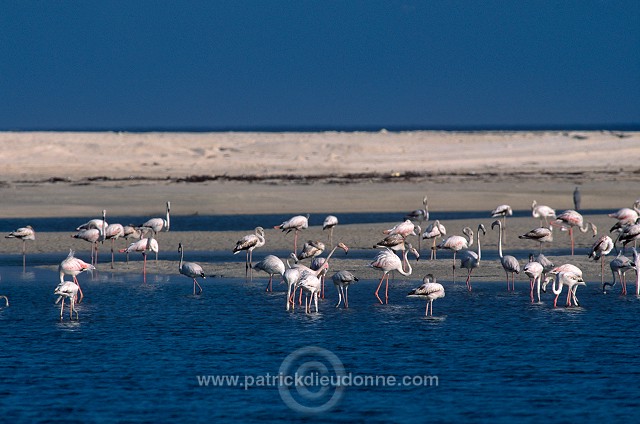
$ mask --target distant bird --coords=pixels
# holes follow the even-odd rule
[[[77,313],[76,314],[76,319],[79,319],[78,313],[75,307],[76,302],[77,294],[79,287],[72,281],[65,281],[61,279],[61,281],[55,289],[53,294],[59,296],[56,302],[57,305],[61,300],[60,319],[64,318],[63,317],[64,305],[65,298],[69,300],[69,309],[70,319],[73,319],[73,312]]]
[[[112,223],[107,226],[105,232],[105,240],[111,240],[111,270],[114,266],[114,242],[121,237],[124,237],[125,233],[123,225],[116,223]]]
[[[311,215],[307,214],[305,215],[300,215],[294,216],[288,220],[284,221],[279,225],[273,227],[276,229],[280,229],[288,234],[289,232],[294,231],[294,252],[297,252],[297,243],[298,233],[304,229],[308,229],[308,220]]]
[[[639,218],[640,214],[640,210],[636,208],[636,203],[633,208],[622,208],[613,213],[609,213],[608,216],[615,219],[619,221],[624,221],[635,222]]]
[[[272,282],[273,276],[277,274],[282,276],[285,271],[285,267],[284,263],[281,259],[274,255],[267,255],[264,259],[260,261],[253,265],[253,268],[257,270],[261,270],[270,275],[269,280],[265,291],[270,292],[272,291]]]
[[[393,271],[397,271],[405,276],[411,275],[412,269],[407,259],[408,252],[413,251],[414,255],[419,256],[416,250],[409,244],[407,249],[402,252],[403,256],[402,260],[391,250],[387,248],[387,249],[380,251],[374,259],[368,266],[382,271],[383,275],[375,292],[375,295],[381,304],[383,303],[378,293],[386,276],[385,299],[384,303],[388,303],[388,297],[389,273]],[[404,271],[404,264],[406,260],[408,271]]]
[[[468,270],[468,274],[466,282],[466,286],[470,292],[472,290],[470,281],[470,277],[473,270],[479,266],[481,258],[481,239],[480,234],[486,235],[486,230],[483,224],[480,224],[477,229],[477,243],[478,249],[477,253],[469,250],[462,250],[460,253],[460,258],[461,262],[460,267]]]
[[[153,233],[154,239],[159,232],[166,232],[170,231],[170,201],[166,201],[166,214],[165,218],[152,218],[143,223],[140,227],[150,229]],[[156,262],[158,259],[158,253],[156,250],[156,258]]]
[[[544,270],[543,265],[536,261],[535,262],[533,256],[531,253],[529,262],[523,267],[523,271],[530,279],[530,297],[532,304],[534,301],[534,287],[536,287],[538,302],[540,302],[540,293],[541,281]]]
[[[338,303],[336,304],[336,308],[339,307],[344,298],[344,307],[347,308],[349,307],[348,300],[348,289],[350,285],[358,281],[358,278],[349,271],[345,270],[342,270],[337,272],[332,276],[332,280],[338,292]]]
[[[438,246],[439,249],[445,249],[453,251],[453,259],[452,263],[453,275],[453,280],[455,283],[455,264],[457,251],[458,252],[462,250],[467,249],[473,244],[473,230],[469,227],[464,227],[462,231],[466,238],[461,236],[455,235],[450,236],[442,241]]]
[[[336,216],[332,215],[328,215],[325,219],[323,223],[323,227],[322,230],[329,229],[329,243],[330,247],[333,247],[332,234],[333,236],[333,230],[338,224],[338,219]]]
[[[324,252],[325,248],[325,244],[319,241],[308,240],[310,241],[305,242],[301,251],[297,256],[299,260],[310,258],[314,258],[320,255]]]
[[[439,298],[445,297],[445,292],[444,288],[441,284],[436,282],[436,278],[431,274],[427,274],[423,279],[423,284],[419,287],[415,288],[408,293],[408,297],[419,297],[427,300],[426,307],[425,316],[433,316],[433,301]],[[430,308],[431,312],[429,313]]]
[[[600,260],[601,262],[601,284],[604,284],[604,257],[610,253],[613,250],[614,246],[613,240],[607,235],[601,235],[592,246],[590,251],[588,255],[589,258],[595,261]]]
[[[549,228],[544,227],[540,227],[533,229],[526,233],[517,237],[520,239],[526,239],[536,241],[539,243],[539,250],[541,253],[543,243],[551,243],[553,240],[553,227],[549,225]]]
[[[184,255],[182,243],[179,243],[178,250],[180,254],[179,273],[193,279],[193,293],[194,295],[202,293],[202,288],[199,284],[196,279],[197,277],[206,278],[205,274],[202,268],[199,264],[192,262],[184,262],[183,259]],[[196,285],[199,290],[196,294]]]
[[[138,252],[142,253],[143,259],[144,260],[143,267],[143,282],[146,283],[146,267],[147,251],[155,252],[157,254],[159,250],[159,246],[157,240],[151,235],[141,239],[136,242],[132,243],[125,249],[120,249],[119,252],[121,253]]]
[[[102,213],[103,219],[99,221],[94,219],[95,222],[100,222],[102,227],[96,228],[88,228],[80,229],[77,234],[71,236],[73,238],[84,240],[92,244],[92,264],[97,266],[98,258],[98,243],[105,240],[105,233],[107,225],[106,218],[106,210],[103,210]]]
[[[22,242],[23,270],[26,266],[26,240],[35,240],[35,232],[32,226],[28,225],[25,227],[20,228],[8,234],[5,238],[15,238],[23,241]]]
[[[565,285],[568,287],[567,301],[566,306],[568,307],[572,306],[572,299],[575,306],[579,306],[578,300],[575,294],[578,286],[582,285],[586,285],[582,277],[574,273],[568,272],[561,272],[556,274],[552,290],[556,296],[554,300],[554,308],[557,307],[557,300],[562,291],[562,286]]]
[[[78,287],[80,298],[78,299],[78,303],[82,302],[83,297],[83,293],[79,284],[77,277],[77,275],[87,271],[92,272],[96,267],[86,262],[81,259],[75,257],[75,252],[70,249],[68,256],[59,264],[58,269],[61,282],[66,274],[73,277],[73,281]]]
[[[579,211],[581,208],[581,194],[578,186],[576,186],[573,193],[573,198],[574,210]]]
[[[555,219],[556,217],[556,211],[552,208],[548,206],[544,205],[538,205],[536,201],[537,200],[533,200],[532,207],[532,217],[540,219],[540,227],[543,227],[542,222],[544,219],[545,224],[548,225],[548,218]]]
[[[103,215],[103,219],[92,219],[76,228],[76,231],[79,231],[91,229],[101,229],[104,227],[108,226],[108,224],[105,220]]]
[[[142,230],[130,224],[123,227],[123,229],[124,233],[122,237],[129,242],[129,238],[138,239],[142,238]],[[127,251],[126,257],[126,261],[128,264],[129,260],[129,255]]]
[[[621,295],[627,295],[626,280],[626,272],[632,269],[635,269],[635,264],[629,258],[625,256],[621,252],[610,262],[610,266],[612,273],[613,283],[606,282],[602,284],[602,290],[606,293],[606,286],[614,287],[616,284],[616,273],[621,285]]]
[[[244,236],[236,242],[236,245],[233,250],[234,255],[242,251],[246,251],[245,272],[245,276],[249,275],[249,270],[252,269],[252,252],[257,248],[264,246],[265,242],[265,233],[263,227],[256,227],[253,234],[249,234]]]
[[[514,274],[519,274],[520,270],[520,266],[518,260],[514,256],[508,255],[503,256],[502,247],[502,243],[503,233],[502,222],[499,220],[497,220],[492,223],[491,227],[493,230],[495,226],[499,226],[499,255],[501,262],[503,268],[507,277],[507,285],[508,291],[510,290],[509,283],[509,274],[511,274],[511,290],[515,290],[515,278]]]
[[[571,255],[574,256],[574,243],[573,228],[576,227],[583,233],[587,232],[590,226],[593,233],[593,236],[597,235],[597,227],[592,223],[588,222],[584,223],[583,216],[578,212],[574,210],[567,210],[562,213],[556,217],[555,223],[560,226],[567,225],[569,228],[569,233],[571,241]]]
[[[407,220],[422,222],[429,220],[428,199],[426,195],[425,195],[422,202],[424,208],[414,210],[405,215],[404,219]]]
[[[491,217],[501,217],[502,219],[502,228],[505,229],[506,227],[506,217],[508,216],[512,216],[513,212],[511,206],[510,206],[506,204],[505,204],[497,206],[494,210],[491,211]]]
[[[422,239],[433,239],[433,244],[431,248],[431,260],[436,259],[437,255],[437,248],[436,246],[437,238],[446,236],[446,230],[445,226],[440,223],[439,220],[436,220],[427,227],[422,235]]]

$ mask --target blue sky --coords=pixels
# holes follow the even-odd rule
[[[116,129],[387,128],[535,127],[640,125],[640,1],[347,1],[247,1],[14,1],[0,1],[0,130],[57,129]]]

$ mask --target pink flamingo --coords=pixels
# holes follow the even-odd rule
[[[590,226],[593,232],[593,236],[597,235],[597,227],[593,224],[589,222],[584,223],[583,216],[578,212],[574,210],[568,210],[557,216],[555,221],[556,225],[569,225],[569,233],[571,241],[571,255],[574,256],[574,243],[573,228],[576,227],[583,233],[587,232]]]
[[[28,225],[25,227],[20,228],[8,234],[5,238],[15,238],[23,241],[22,242],[23,270],[26,266],[26,240],[35,240],[35,232],[32,226]]]
[[[540,219],[540,227],[543,227],[542,223],[543,219],[548,226],[548,218],[556,219],[556,211],[552,208],[548,206],[544,205],[538,205],[536,201],[537,200],[533,200],[532,207],[532,217]]]
[[[60,318],[61,320],[63,318],[64,304],[64,300],[66,297],[69,301],[69,307],[70,319],[73,319],[73,312],[77,313],[76,314],[76,319],[79,318],[77,310],[75,308],[77,293],[79,289],[78,285],[72,281],[63,281],[61,275],[61,280],[57,287],[56,287],[54,291],[54,295],[58,295],[58,300],[57,298],[56,304],[61,301]]]
[[[68,275],[72,276],[74,283],[78,286],[80,297],[77,302],[80,304],[83,298],[83,293],[76,276],[86,271],[92,271],[96,269],[94,266],[74,256],[75,252],[71,249],[66,259],[63,260],[59,265],[58,269],[60,276],[62,282],[64,275]]]
[[[333,233],[333,229],[338,225],[338,219],[336,216],[332,215],[328,215],[325,219],[323,223],[323,227],[322,230],[329,229],[329,244],[332,248],[333,246],[332,237]]]
[[[568,307],[572,306],[572,298],[575,306],[579,306],[578,300],[575,293],[579,285],[586,285],[582,277],[574,273],[568,272],[561,272],[556,274],[552,289],[556,296],[554,300],[554,308],[557,307],[557,301],[559,296],[562,291],[562,285],[567,285],[568,289],[567,301],[566,306]],[[556,289],[556,283],[558,287]]]
[[[187,262],[183,261],[184,254],[183,249],[182,243],[179,243],[178,250],[180,254],[179,273],[193,279],[193,293],[194,295],[202,293],[202,288],[197,281],[196,278],[199,277],[206,279],[205,273],[200,265],[196,263],[192,262]],[[196,293],[196,285],[200,292]]]
[[[288,220],[281,223],[281,224],[273,227],[276,229],[280,229],[284,232],[288,233],[294,230],[294,252],[297,252],[297,243],[298,233],[304,229],[308,228],[308,221],[310,214],[303,215],[298,215],[293,217]]]
[[[468,249],[473,243],[473,230],[469,227],[465,227],[461,230],[466,237],[455,235],[450,236],[442,241],[437,247],[441,249],[453,250],[453,258],[452,262],[453,276],[453,280],[455,283],[455,269],[456,253],[464,249]]]
[[[528,263],[524,266],[523,271],[530,279],[530,297],[532,304],[534,301],[534,286],[538,287],[537,288],[537,292],[538,302],[540,302],[540,290],[541,280],[544,269],[543,265],[533,259],[533,255],[531,253]]]
[[[381,304],[384,304],[378,294],[382,284],[386,276],[385,297],[385,303],[388,304],[388,299],[389,273],[393,271],[397,271],[405,276],[410,276],[412,272],[412,268],[407,259],[408,251],[413,251],[414,255],[418,255],[417,251],[409,244],[407,249],[403,251],[403,256],[402,260],[390,249],[386,249],[379,252],[372,262],[368,266],[382,271],[383,275],[375,292],[375,295]],[[404,266],[405,260],[408,267],[407,271],[404,270]]]
[[[607,235],[603,235],[593,244],[589,253],[588,257],[591,258],[595,261],[600,260],[601,262],[601,284],[604,284],[604,257],[610,253],[613,250],[614,246],[613,240]]]
[[[501,260],[501,263],[506,275],[507,279],[507,285],[508,291],[510,290],[509,281],[509,274],[511,274],[511,290],[515,290],[515,274],[519,274],[520,270],[520,266],[518,260],[514,256],[508,255],[503,256],[502,247],[503,229],[501,220],[497,220],[492,223],[492,230],[495,226],[499,226],[499,256]]]
[[[572,264],[567,263],[562,265],[555,267],[548,272],[549,276],[545,280],[542,286],[542,290],[546,293],[546,287],[549,282],[555,281],[558,274],[563,273],[572,274],[582,279],[583,275],[582,270],[576,266]],[[577,306],[578,303],[575,294],[577,287],[575,284],[573,287],[573,291],[569,290],[567,301],[568,303],[571,299],[568,297],[572,296]],[[556,299],[554,302],[554,306],[555,308],[558,296],[562,289],[561,284],[559,287],[560,291],[556,293],[555,286],[555,282],[552,286],[552,289],[556,295]]]
[[[90,221],[79,228],[87,225],[93,221],[101,223],[101,227],[97,228],[90,228],[80,229],[78,233],[70,237],[84,240],[88,242],[92,243],[92,264],[97,265],[98,259],[98,243],[105,240],[105,233],[107,225],[106,218],[106,210],[103,210],[102,213],[103,218],[101,221],[95,220]]]
[[[436,282],[436,278],[431,274],[427,274],[423,279],[423,284],[419,287],[415,288],[408,293],[408,297],[419,297],[427,300],[426,307],[425,316],[433,316],[433,301],[439,298],[445,297],[445,292],[444,288],[441,284]],[[430,308],[431,312],[429,313]]]
[[[124,226],[118,223],[113,223],[115,224],[110,224],[106,227],[105,232],[105,237],[104,235],[105,240],[111,240],[111,269],[115,268],[114,267],[114,242],[121,237],[124,237],[125,232],[124,230]]]
[[[157,254],[159,250],[159,246],[157,241],[152,235],[147,238],[143,238],[135,242],[130,244],[127,248],[118,250],[121,253],[138,252],[142,253],[144,262],[143,265],[143,282],[146,283],[146,269],[147,251],[155,252]]]
[[[265,291],[270,292],[272,291],[272,282],[273,276],[277,274],[282,276],[285,271],[285,266],[283,261],[279,258],[274,255],[267,255],[264,259],[260,261],[253,265],[253,269],[261,270],[269,274],[269,280]]]
[[[166,203],[166,213],[165,218],[151,218],[144,223],[139,227],[150,229],[153,233],[155,238],[159,232],[166,232],[170,231],[170,203],[168,200]],[[158,260],[158,252],[156,251],[156,255],[155,259]]]
[[[413,223],[410,219],[406,219],[404,222],[400,223],[389,229],[383,231],[383,234],[388,235],[402,235],[405,239],[410,235],[418,236],[418,251],[420,251],[421,238],[420,237],[422,230],[420,226]]]
[[[436,220],[427,227],[422,235],[422,239],[433,239],[433,244],[431,248],[431,260],[436,259],[437,255],[436,253],[437,251],[436,242],[438,237],[446,236],[446,230],[445,226],[440,223],[439,220]]]
[[[249,273],[252,268],[252,252],[257,248],[264,246],[265,242],[265,235],[263,227],[256,227],[253,234],[249,234],[244,236],[239,240],[237,241],[236,245],[233,250],[234,255],[242,251],[246,251],[245,272],[245,278]]]

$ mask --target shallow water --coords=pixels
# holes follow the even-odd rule
[[[438,422],[465,421],[514,422],[565,421],[612,422],[635,417],[637,411],[638,367],[640,300],[634,296],[604,295],[595,281],[578,290],[581,308],[552,308],[552,294],[545,294],[542,303],[530,304],[527,283],[518,283],[516,293],[507,293],[503,284],[476,282],[472,294],[463,285],[444,282],[447,296],[434,302],[434,318],[424,317],[425,301],[405,297],[418,282],[397,279],[390,287],[390,305],[379,305],[373,295],[377,281],[359,281],[349,291],[350,309],[335,308],[336,292],[331,283],[326,290],[327,299],[320,301],[320,313],[285,312],[285,286],[276,284],[274,293],[264,293],[266,279],[245,280],[210,278],[203,282],[204,294],[194,297],[190,280],[183,276],[149,276],[147,285],[141,283],[141,276],[104,273],[79,276],[86,299],[78,306],[79,320],[69,321],[67,309],[61,321],[53,293],[57,278],[52,270],[29,267],[0,266],[0,294],[9,295],[11,307],[0,309],[1,350],[0,409],[6,422],[38,422],[56,419],[79,421],[225,421],[260,422],[283,419],[306,422],[305,407],[315,407],[321,412],[312,419],[333,422]],[[326,403],[335,390],[306,392],[297,388],[285,389],[276,387],[199,386],[198,376],[241,376],[240,383],[278,373],[283,368],[334,371],[335,357],[351,377],[378,377],[377,385],[354,384],[339,390],[334,406]],[[437,384],[389,386],[390,376],[399,380],[405,377],[437,376]],[[296,350],[310,346],[326,349],[307,352]]]

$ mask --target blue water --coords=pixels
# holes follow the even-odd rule
[[[518,281],[516,293],[507,293],[503,283],[475,282],[472,294],[463,285],[445,281],[447,296],[434,302],[434,319],[424,318],[424,301],[404,296],[417,282],[398,279],[390,286],[390,305],[378,305],[373,295],[377,281],[362,280],[350,289],[350,309],[335,309],[336,293],[331,283],[327,290],[327,299],[320,301],[320,314],[305,315],[299,307],[293,312],[284,311],[284,286],[276,285],[274,294],[266,294],[263,274],[251,283],[236,279],[210,278],[203,282],[204,294],[193,297],[191,282],[184,276],[149,276],[147,284],[142,284],[141,276],[104,273],[79,276],[86,298],[78,307],[79,320],[70,321],[66,310],[62,321],[52,293],[58,279],[52,270],[6,265],[0,267],[0,293],[10,296],[11,306],[0,310],[0,409],[4,422],[40,422],[56,420],[80,422],[269,422],[277,420],[331,422],[541,422],[617,422],[637,417],[640,370],[636,353],[640,342],[640,300],[633,296],[604,295],[595,280],[577,290],[582,308],[552,308],[552,294],[545,294],[542,304],[530,304],[527,283]],[[328,399],[296,398],[294,404],[284,402],[277,387],[200,387],[197,376],[258,376],[277,375],[285,357],[310,345],[331,351],[351,376],[438,376],[438,385],[345,387],[336,405],[311,417],[296,406],[320,404]],[[312,366],[327,359],[323,351],[300,356],[297,361]]]

